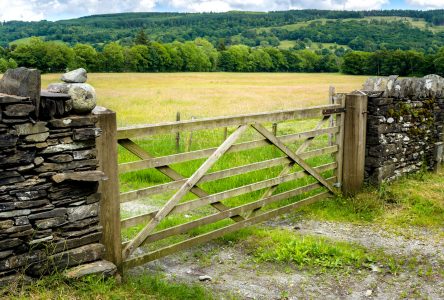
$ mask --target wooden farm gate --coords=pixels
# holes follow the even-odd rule
[[[360,95],[335,94],[335,103],[323,106],[263,113],[203,119],[121,128],[116,129],[115,113],[105,109],[98,113],[99,123],[103,131],[98,144],[101,167],[109,179],[101,184],[102,201],[101,208],[101,217],[104,233],[103,242],[106,246],[108,259],[114,262],[123,269],[134,267],[224,235],[250,225],[261,222],[292,211],[296,208],[316,202],[340,191],[339,187],[344,184],[351,191],[361,183],[360,175],[363,171],[363,151],[361,139],[365,136],[365,112],[367,98]],[[228,127],[232,133],[220,139],[218,145],[159,156],[151,154],[153,136],[160,136],[160,140],[171,139],[178,133],[204,131],[214,136]],[[120,193],[118,175],[147,169],[156,170],[167,177],[171,181]],[[132,201],[139,201],[162,193],[167,195],[159,208],[120,220],[120,205]],[[211,168],[231,153],[247,156],[261,147],[271,147],[276,155],[244,164],[218,168]],[[215,192],[209,192],[205,187],[208,183],[230,178],[238,178],[267,169],[265,178],[250,181],[246,184],[225,187]],[[122,147],[121,152],[128,151],[138,160],[117,164],[117,143]],[[227,200],[251,193],[256,197],[244,203],[234,202],[227,204]],[[178,214],[185,215],[181,222],[170,225],[165,219]],[[181,173],[177,165],[193,164],[194,168],[188,175]],[[138,231],[130,239],[122,242],[123,230]],[[272,124],[285,124],[283,133],[270,129]],[[297,130],[301,124],[312,124],[310,130]],[[343,177],[343,169],[350,175]],[[202,231],[195,230],[199,228],[208,228]],[[353,128],[346,130],[347,124]],[[250,155],[256,158],[262,155]],[[300,120],[311,120],[304,123]],[[344,144],[344,137],[348,142]],[[344,157],[345,150],[348,156]]]

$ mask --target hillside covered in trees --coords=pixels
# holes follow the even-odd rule
[[[33,36],[41,37],[47,41],[62,41],[72,45],[79,43],[88,43],[96,47],[109,42],[118,41],[123,45],[129,45],[140,29],[144,29],[151,40],[165,43],[191,41],[199,37],[207,39],[215,45],[222,38],[226,45],[243,44],[250,46],[275,45],[283,40],[300,40],[309,39],[314,42],[333,43],[350,46],[354,50],[400,49],[405,50],[411,49],[429,51],[444,45],[444,23],[444,10],[420,11],[409,10],[347,11],[305,10],[293,10],[264,13],[252,12],[203,13],[127,13],[89,16],[76,19],[56,21],[22,22],[15,21],[5,22],[0,27],[0,46],[4,47],[16,40]]]
[[[334,72],[341,71],[352,74],[379,74],[420,75],[428,73],[444,74],[444,10],[425,11],[401,10],[379,11],[345,11],[296,10],[264,13],[248,12],[208,13],[130,13],[90,16],[76,19],[57,21],[21,22],[15,21],[0,23],[0,72],[16,65],[38,68],[45,72],[60,72],[68,68],[85,67],[90,71],[111,72],[135,71],[140,72],[213,71],[262,72]]]

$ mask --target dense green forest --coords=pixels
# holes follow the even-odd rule
[[[151,40],[165,43],[191,41],[201,36],[215,45],[223,38],[226,45],[243,44],[250,46],[269,45],[274,46],[283,40],[300,40],[309,39],[314,42],[335,43],[348,46],[355,50],[372,51],[378,49],[395,49],[429,51],[435,51],[444,44],[444,20],[444,10],[421,11],[407,10],[350,11],[306,10],[293,10],[264,13],[244,12],[210,13],[129,13],[89,16],[71,20],[28,22],[4,22],[0,28],[0,46],[6,47],[10,42],[33,36],[39,36],[48,41],[63,41],[73,46],[77,43],[87,43],[99,48],[106,43],[117,41],[122,45],[129,46],[139,30],[144,28]]]
[[[62,72],[68,69],[83,67],[89,71],[102,72],[175,72],[186,71],[197,72],[218,71],[241,72],[336,72],[340,71],[350,74],[369,74],[384,75],[397,74],[402,76],[411,75],[421,75],[433,73],[444,75],[444,47],[432,55],[412,50],[378,50],[374,52],[369,52],[346,50],[339,48],[328,49],[324,48],[313,51],[307,49],[299,50],[295,49],[284,50],[273,47],[249,47],[245,45],[234,45],[227,47],[222,43],[216,48],[207,39],[199,38],[193,41],[184,42],[162,43],[150,41],[141,30],[131,46],[123,46],[116,42],[107,43],[100,51],[87,44],[76,44],[73,48],[61,42],[46,42],[36,37],[32,38],[26,43],[4,49],[0,47],[0,72],[17,65],[36,68],[45,72]]]
[[[351,74],[402,75],[420,75],[430,73],[444,74],[444,10],[422,11],[407,10],[353,11],[295,10],[266,13],[246,12],[207,13],[129,13],[92,16],[54,22],[45,21],[33,22],[23,22],[15,21],[0,23],[0,72],[17,65],[37,68],[45,72],[58,72],[78,67],[84,67],[90,71],[103,72],[127,72],[231,71],[238,72],[336,72],[340,71]]]

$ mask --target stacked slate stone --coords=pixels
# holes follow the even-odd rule
[[[97,170],[98,165],[95,139],[101,132],[96,126],[96,119],[92,114],[74,115],[48,120],[42,120],[37,117],[38,110],[34,90],[40,87],[40,75],[32,70],[20,69],[7,72],[0,83],[0,287],[8,284],[23,274],[35,277],[87,263],[94,262],[90,267],[96,270],[104,269],[114,273],[115,267],[101,260],[105,247],[99,243],[102,232],[99,223],[99,204],[98,181],[104,179],[103,173]],[[28,93],[13,93],[14,86],[18,86],[17,79]],[[29,78],[37,79],[39,84],[35,85]],[[20,72],[21,76],[11,76]],[[83,265],[81,273],[86,271]],[[70,270],[70,274],[79,274]],[[1,93],[8,90],[8,94]]]
[[[417,171],[421,169],[434,169],[442,160],[444,113],[444,79],[436,75],[429,75],[422,78],[409,78],[399,79],[395,76],[368,79],[363,88],[369,94],[367,133],[366,160],[366,178],[370,181],[376,183],[392,180],[405,174]]]

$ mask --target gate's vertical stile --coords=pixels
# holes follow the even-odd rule
[[[117,146],[117,132],[116,113],[102,107],[97,107],[93,112],[98,118],[98,126],[102,129],[102,134],[97,139],[98,157],[100,170],[106,175],[108,179],[100,182],[99,190],[101,194],[100,209],[100,220],[103,230],[102,243],[104,244],[106,251],[105,255],[106,259],[114,263],[121,272],[122,262],[121,239],[120,205],[119,198],[118,159]]]
[[[342,190],[345,195],[352,195],[358,192],[361,188],[364,182],[365,162],[366,131],[367,119],[367,112],[368,96],[360,92],[357,92],[353,94],[347,94],[345,98],[345,116],[344,133],[343,156],[343,181]]]
[[[334,104],[335,104],[336,97],[335,96],[335,87],[331,86],[329,88],[329,92],[328,103],[333,105]],[[329,126],[332,127],[336,124],[335,123],[334,115],[331,115],[329,119]],[[334,137],[333,133],[328,136],[328,143],[329,145],[333,145]]]
[[[336,125],[340,127],[338,131],[335,136],[335,142],[338,146],[338,151],[335,155],[335,159],[337,163],[337,167],[335,171],[335,175],[337,179],[336,187],[341,188],[343,180],[343,147],[344,141],[345,113],[343,112],[336,115]],[[337,94],[335,97],[335,103],[342,105],[343,108],[345,108],[345,94]]]

